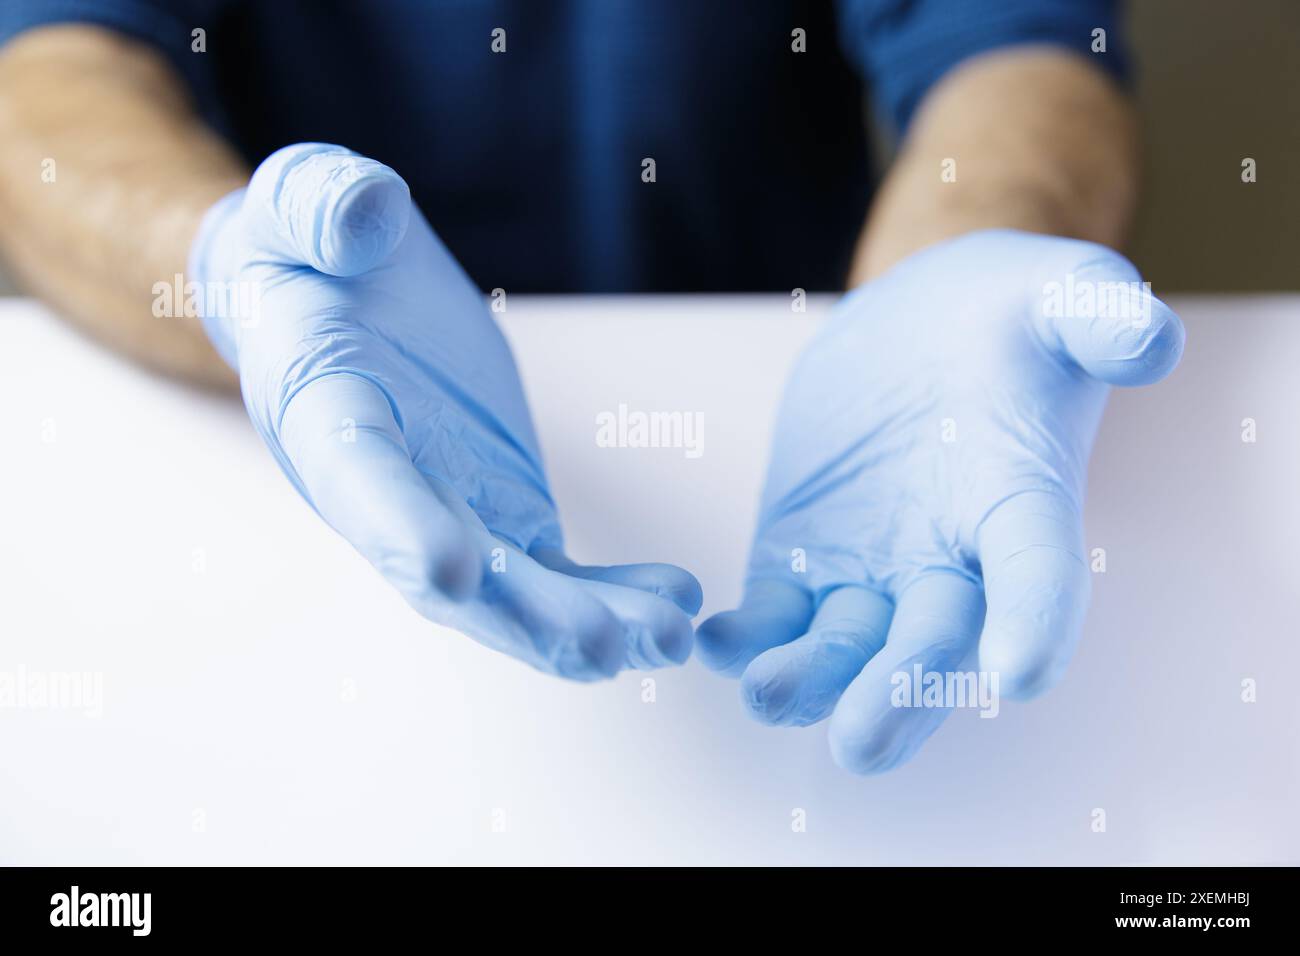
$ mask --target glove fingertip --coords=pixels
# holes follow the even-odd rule
[[[1139,386],[1153,384],[1167,377],[1176,367],[1181,359],[1185,344],[1185,331],[1181,321],[1171,310],[1157,304],[1158,308],[1153,312],[1152,329],[1131,356],[1114,363],[1110,380],[1112,384],[1127,386]]]
[[[450,601],[459,603],[467,600],[478,593],[482,578],[481,563],[467,541],[460,541],[435,556],[430,569],[430,580],[434,588]]]
[[[389,168],[374,163],[374,168],[367,171],[358,179],[344,186],[327,212],[317,239],[316,253],[322,271],[341,277],[359,275],[373,268],[390,255],[404,237],[410,218],[410,193],[406,182]]]
[[[910,755],[910,750],[899,733],[886,728],[871,726],[850,728],[838,710],[832,717],[828,738],[828,742],[834,762],[842,769],[860,775],[874,775],[887,772],[902,764]]]
[[[607,679],[616,676],[626,663],[626,653],[621,629],[612,616],[609,625],[581,630],[568,661],[560,666],[559,671],[566,676],[574,676],[583,679]]]
[[[750,716],[762,723],[773,726],[787,724],[798,698],[792,683],[784,679],[780,669],[764,665],[764,659],[761,654],[742,674],[740,684],[742,700]]]
[[[725,611],[710,617],[697,628],[695,636],[696,657],[710,670],[732,676],[739,676],[738,660],[741,652],[743,622],[738,611]]]
[[[995,679],[998,696],[1015,700],[1028,700],[1042,695],[1060,682],[1067,668],[1070,655],[1068,648],[1038,644],[1025,647],[1008,639],[997,624],[992,624],[989,633],[982,638],[979,653],[980,670]]]
[[[400,175],[386,165],[337,145],[321,143],[299,143],[277,150],[258,167],[249,184],[246,203],[251,213],[250,228],[264,255],[280,261],[307,265],[324,274],[345,277],[364,273],[387,258],[404,237],[411,215],[410,189]]]
[[[673,569],[681,572],[673,581],[660,587],[656,593],[670,601],[689,617],[693,617],[698,614],[703,603],[702,587],[696,577],[683,569]]]
[[[684,613],[679,615],[677,620],[662,630],[657,641],[658,647],[667,662],[673,665],[681,665],[690,657],[694,644],[694,632],[689,620]]]

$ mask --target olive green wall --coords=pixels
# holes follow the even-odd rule
[[[1146,147],[1144,204],[1130,253],[1159,292],[1186,291],[1300,290],[1300,0],[1130,0],[1130,36],[1138,61],[1137,94],[1145,126]],[[1257,160],[1257,183],[1245,184],[1241,179],[1243,158]]]

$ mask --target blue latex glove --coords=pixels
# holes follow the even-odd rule
[[[843,299],[796,365],[783,398],[742,607],[706,620],[697,633],[697,654],[712,668],[741,677],[743,701],[756,718],[772,724],[805,725],[830,716],[830,748],[839,765],[861,773],[885,770],[909,758],[948,713],[948,709],[898,706],[893,691],[908,687],[893,675],[960,671],[978,642],[979,669],[998,674],[1000,697],[1031,697],[1059,679],[1079,636],[1090,589],[1081,518],[1087,462],[1110,385],[1154,383],[1175,368],[1185,337],[1178,317],[1138,285],[1089,317],[1085,291],[1099,283],[1139,283],[1138,273],[1123,256],[1092,243],[1007,231],[976,232],[926,249]]]
[[[285,473],[316,511],[363,554],[421,614],[551,673],[579,679],[610,676],[624,666],[649,667],[684,661],[693,641],[689,619],[702,601],[698,582],[680,568],[659,564],[582,568],[563,556],[560,530],[513,358],[483,299],[411,201],[406,183],[390,168],[334,145],[300,144],[280,150],[261,164],[247,187],[223,199],[207,214],[191,251],[190,276],[202,290],[233,293],[204,310],[204,325],[220,353],[238,372],[248,414]],[[237,306],[255,300],[249,289],[260,291],[257,312]]]

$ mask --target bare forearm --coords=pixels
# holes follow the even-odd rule
[[[0,247],[22,283],[97,338],[156,369],[209,385],[228,386],[234,377],[210,347],[195,317],[153,315],[154,285],[184,273],[188,247],[203,214],[215,200],[247,181],[247,171],[231,149],[197,120],[174,72],[158,55],[140,45],[93,27],[62,26],[36,30],[21,36],[0,51],[0,222]]]
[[[1106,75],[1077,55],[1046,48],[1021,48],[980,56],[957,68],[927,96],[873,206],[855,256],[850,283],[855,285],[879,274],[898,260],[934,242],[977,229],[1010,228],[1087,239],[1112,246],[1122,245],[1137,197],[1137,127],[1127,99]]]

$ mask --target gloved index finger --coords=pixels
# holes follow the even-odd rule
[[[560,550],[552,548],[535,548],[530,553],[542,565],[577,578],[621,586],[647,592],[669,601],[685,613],[692,616],[699,612],[703,598],[701,586],[693,574],[675,565],[654,562],[617,565],[581,565],[572,560]]]
[[[809,725],[828,716],[843,692],[885,642],[893,610],[892,601],[876,590],[857,585],[844,585],[823,596],[806,634],[762,653],[746,668],[741,680],[743,697],[752,715],[768,724]]]
[[[739,676],[754,658],[770,648],[787,643],[805,632],[813,613],[813,602],[810,594],[800,586],[778,579],[760,579],[749,583],[740,608],[712,616],[699,627],[696,636],[697,655],[705,665],[728,676]]]
[[[1091,589],[1091,574],[1084,557],[1082,522],[1078,507],[1060,492],[1033,491],[1016,494],[996,506],[979,526],[977,538],[988,609],[979,649],[980,669],[998,674],[1002,692],[1010,697],[1030,697],[1047,689],[1059,679],[1079,639]]]
[[[959,668],[976,639],[985,609],[980,586],[956,569],[927,572],[908,585],[899,596],[884,647],[871,658],[841,696],[832,716],[828,734],[833,756],[840,766],[858,773],[875,773],[893,768],[911,757],[956,705],[971,703],[948,696],[948,686],[965,694],[971,683]],[[938,699],[924,691],[939,686]]]

